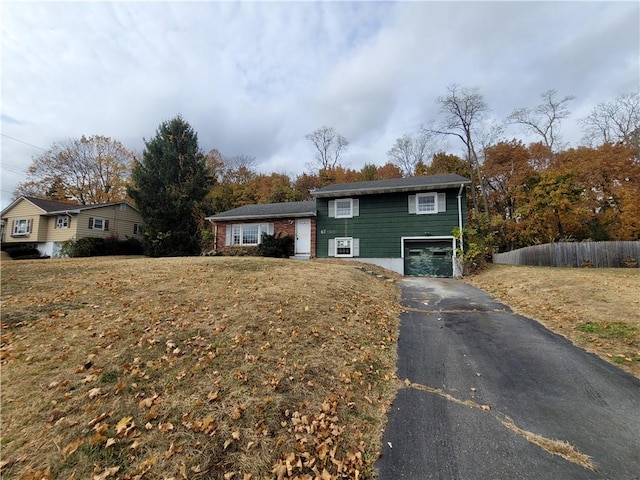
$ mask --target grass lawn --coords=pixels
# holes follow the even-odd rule
[[[104,258],[2,262],[2,327],[0,345],[1,378],[2,478],[147,479],[197,479],[372,478],[388,407],[400,383],[394,376],[399,312],[397,286],[348,265],[268,259],[206,257],[157,259],[116,257]]]
[[[485,290],[504,303],[508,304],[517,312],[539,321],[551,330],[568,338],[576,345],[594,353],[640,378],[640,269],[555,268],[493,265],[489,269],[470,277],[465,277],[466,281]]]

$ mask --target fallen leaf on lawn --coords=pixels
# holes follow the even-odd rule
[[[91,375],[88,375],[79,382],[83,384],[90,382],[96,381],[98,377],[98,376],[94,374],[89,374]]]
[[[491,406],[487,405],[481,405],[481,409],[486,411],[490,411],[491,410]]]
[[[107,448],[116,443],[116,440],[113,438],[108,438],[105,445],[105,448]]]
[[[120,381],[114,388],[113,390],[116,395],[122,392],[126,387],[126,383],[125,383],[122,381]]]
[[[169,449],[164,454],[165,459],[169,459],[176,451],[174,443],[172,442],[170,445]]]
[[[135,440],[130,446],[129,448],[134,450],[140,447],[141,444],[142,443],[137,440]]]
[[[63,457],[65,458],[74,453],[79,447],[81,445],[84,443],[84,439],[79,439],[73,442],[72,442],[63,448],[62,453]]]
[[[187,479],[186,465],[183,463],[182,462],[179,469],[180,473],[184,479]]]
[[[97,387],[92,389],[88,391],[88,396],[90,399],[94,399],[97,396],[101,394],[101,388],[99,387]]]
[[[168,422],[166,423],[162,423],[158,425],[158,429],[162,432],[165,433],[169,431],[174,429],[174,427],[172,423]]]
[[[208,401],[214,401],[218,399],[219,391],[213,391],[215,392],[210,392],[207,396]]]
[[[117,467],[112,467],[105,470],[100,474],[98,475],[94,475],[93,479],[96,480],[104,480],[118,472],[120,470],[120,466],[115,466]]]
[[[228,472],[223,475],[224,480],[230,480],[235,476],[235,472]]]
[[[139,408],[148,408],[152,406],[154,401],[158,396],[159,395],[155,395],[151,397],[148,397],[140,401],[138,405]]]
[[[117,424],[115,428],[116,428],[116,434],[120,434],[127,431],[127,430],[132,427],[136,425],[133,421],[132,423],[132,417],[123,417]]]
[[[229,439],[225,441],[223,446],[223,450],[226,450],[230,444],[231,445],[233,443],[233,439]]]

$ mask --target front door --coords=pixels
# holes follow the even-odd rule
[[[311,255],[311,219],[306,219],[297,219],[296,222],[295,233],[296,237],[295,244],[295,255]]]

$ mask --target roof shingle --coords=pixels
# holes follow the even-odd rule
[[[310,201],[273,203],[267,204],[247,205],[206,217],[207,220],[232,220],[256,218],[304,217],[316,216],[316,204],[314,199]]]
[[[439,175],[414,177],[361,182],[330,185],[310,192],[315,198],[332,197],[344,195],[360,195],[425,190],[432,190],[440,188],[453,188],[462,185],[467,185],[471,183],[469,179],[456,174]]]

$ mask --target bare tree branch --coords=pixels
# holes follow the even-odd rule
[[[557,92],[553,89],[540,94],[544,102],[532,109],[528,108],[522,108],[514,110],[507,119],[512,123],[520,125],[525,132],[540,136],[545,146],[549,148],[551,152],[555,152],[562,147],[561,141],[559,133],[561,121],[569,117],[570,113],[566,105],[576,97],[570,96],[566,96],[561,99],[556,99]]]
[[[437,146],[434,134],[427,131],[422,131],[416,137],[406,134],[398,138],[392,147],[387,153],[390,162],[398,167],[402,172],[405,177],[415,175],[416,165],[421,162],[426,164],[437,150]]]
[[[482,95],[477,88],[463,88],[456,84],[449,85],[447,94],[438,98],[442,120],[438,127],[425,127],[426,131],[436,135],[453,136],[461,140],[466,150],[466,160],[468,167],[468,174],[474,183],[474,188],[471,189],[474,209],[478,210],[478,204],[476,190],[476,182],[480,180],[480,189],[483,199],[484,212],[488,212],[488,204],[480,170],[480,164],[475,145],[477,134],[485,120],[489,109]],[[474,173],[478,177],[474,179]]]
[[[348,149],[349,141],[343,136],[338,134],[333,127],[324,126],[307,135],[306,134],[305,139],[311,142],[316,151],[314,156],[315,160],[315,165],[321,170],[329,170],[334,169],[338,166],[341,155]]]
[[[621,95],[612,100],[599,103],[589,115],[579,121],[583,127],[584,133],[583,141],[589,145],[607,143],[620,143],[632,145],[638,148],[640,143],[640,94],[636,92]]]

